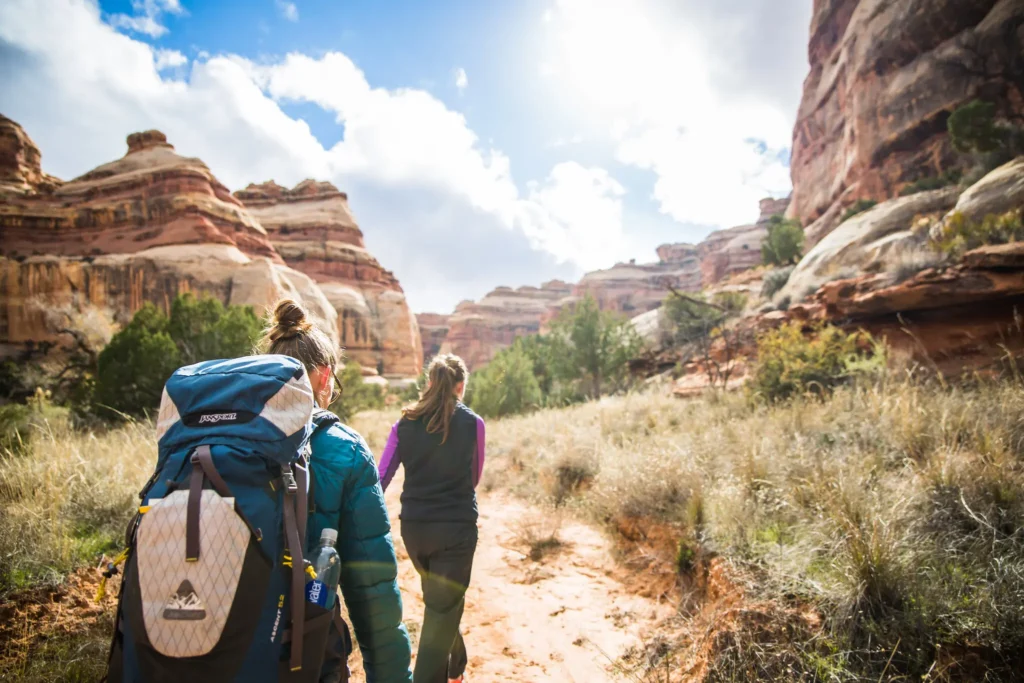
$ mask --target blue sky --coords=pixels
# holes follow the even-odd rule
[[[536,284],[554,277],[569,278],[631,258],[653,260],[658,243],[698,240],[711,230],[753,221],[761,196],[788,192],[788,147],[806,65],[810,0],[525,0],[502,2],[376,0],[259,0],[216,2],[179,0],[8,0],[0,5],[0,111],[21,123],[41,148],[45,170],[67,179],[124,153],[124,136],[136,129],[159,128],[182,153],[201,157],[231,189],[273,178],[288,185],[310,176],[332,181],[347,192],[372,252],[399,277],[415,310],[449,311],[460,299],[477,298],[496,285]]]

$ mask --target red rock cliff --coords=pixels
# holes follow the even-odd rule
[[[266,229],[275,248],[290,266],[312,277],[319,285],[337,311],[339,335],[347,355],[367,369],[385,376],[406,377],[419,375],[423,361],[423,352],[418,325],[409,308],[399,281],[366,250],[362,234],[352,214],[345,194],[329,183],[306,180],[289,190],[271,181],[258,185],[252,185],[234,194]]]
[[[449,315],[430,313],[419,313],[416,317],[422,340],[424,365],[428,363],[434,356],[438,354],[447,336],[450,326]]]
[[[64,184],[46,183],[38,170],[39,153],[29,139],[23,148],[22,162],[18,162],[26,188],[43,186],[53,191],[21,193],[8,189],[0,206],[0,227],[3,231],[2,254],[11,258],[35,255],[87,256],[133,253],[162,245],[219,244],[234,246],[249,257],[265,257],[282,264],[263,228],[198,159],[179,156],[160,131],[149,131],[128,136],[128,154]],[[5,119],[4,147],[20,136],[10,132],[12,124],[27,139],[18,125]],[[5,153],[4,169],[13,165]]]
[[[571,294],[573,286],[558,280],[545,283],[540,287],[521,287],[517,289],[502,286],[489,293],[478,302],[464,301],[457,306],[454,313],[448,318],[449,329],[440,351],[446,353],[455,353],[463,358],[471,370],[485,365],[500,349],[510,346],[517,337],[539,332],[543,320],[553,305]]]
[[[996,103],[1002,116],[1024,117],[1024,3],[1019,0],[815,0],[809,50],[810,67],[794,133],[792,161],[793,195],[789,213],[805,222],[810,247],[837,226],[842,210],[859,199],[881,200],[895,196],[906,182],[937,175],[958,163],[949,145],[945,125],[952,110],[976,97]]]
[[[101,344],[146,301],[167,309],[175,296],[185,292],[207,293],[227,304],[251,304],[261,311],[285,295],[299,299],[329,329],[335,329],[337,314],[312,279],[287,267],[271,245],[262,226],[230,194],[201,161],[177,156],[162,134],[154,130],[128,136],[128,155],[64,184],[42,172],[39,151],[19,125],[2,118],[0,126],[0,355],[17,357],[28,350],[62,346],[70,338],[60,330],[85,322],[98,333]]]

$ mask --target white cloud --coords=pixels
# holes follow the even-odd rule
[[[135,15],[117,14],[110,16],[110,24],[115,27],[157,38],[167,33],[168,29],[160,22],[161,14],[168,13],[178,15],[184,14],[184,10],[181,5],[179,0],[132,0],[132,7],[135,12]]]
[[[170,49],[157,48],[154,55],[155,61],[155,69],[160,70],[182,66],[188,63],[187,57],[179,51]]]
[[[287,0],[275,0],[275,2],[280,12],[281,12],[285,19],[294,22],[298,21],[299,17],[298,9],[294,2],[291,2]]]
[[[455,84],[460,93],[468,87],[468,79],[467,74],[464,68],[460,67],[455,71]]]
[[[163,78],[158,67],[181,59],[119,33],[101,21],[99,10],[90,0],[13,0],[0,4],[0,46],[9,78],[0,80],[0,99],[10,104],[4,113],[23,124],[42,150],[45,170],[69,178],[123,154],[127,132],[160,128],[182,154],[201,157],[230,188],[272,178],[289,185],[308,177],[330,180],[349,192],[371,249],[386,267],[396,270],[415,308],[450,309],[459,299],[479,295],[495,285],[534,282],[553,276],[572,277],[580,268],[604,266],[616,258],[613,247],[621,237],[621,186],[602,169],[565,162],[554,167],[547,179],[522,195],[513,181],[508,157],[480,141],[462,116],[423,90],[375,88],[347,56],[333,51],[315,59],[298,53],[258,64],[235,55],[217,55],[190,63],[186,79]],[[325,150],[304,121],[290,117],[281,107],[291,101],[311,102],[334,114],[346,132],[342,141]]]
[[[552,8],[545,12],[542,23],[548,33],[547,49],[539,62],[558,98],[589,128],[603,128],[619,162],[653,171],[656,177],[652,194],[662,211],[678,221],[725,227],[752,221],[758,215],[758,199],[771,194],[786,194],[790,186],[788,168],[779,158],[790,143],[796,103],[793,93],[742,81],[748,64],[733,66],[737,54],[747,55],[751,41],[723,40],[723,36],[746,36],[747,22],[761,17],[762,10],[753,11],[751,0],[726,0],[722,3],[707,3],[702,0],[608,0],[597,4],[586,0],[555,0]],[[754,57],[773,65],[798,84],[804,65],[787,51],[781,63],[769,49]],[[791,3],[778,3],[777,14],[787,15],[787,28],[802,19],[791,19]],[[757,30],[772,33],[766,19]],[[790,109],[779,102],[791,102]]]
[[[554,166],[544,184],[531,183],[529,199],[535,207],[534,221],[528,224],[527,230],[537,230],[535,238],[546,250],[558,254],[574,254],[574,260],[589,270],[607,266],[621,258],[623,245],[621,199],[626,190],[602,168],[585,167],[576,162],[563,162]]]

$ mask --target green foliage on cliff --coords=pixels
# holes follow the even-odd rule
[[[877,201],[868,199],[859,200],[845,211],[840,222],[844,222],[849,219],[872,208],[877,205]]]
[[[932,239],[932,245],[940,252],[957,259],[967,251],[984,245],[1003,244],[1024,239],[1024,211],[1019,209],[1002,214],[990,214],[979,220],[972,220],[959,212],[955,212],[947,218],[938,235]]]
[[[779,266],[795,265],[801,259],[804,242],[804,232],[798,220],[792,219],[786,219],[780,215],[776,215],[769,218],[768,232],[762,244],[762,257],[764,265]]]

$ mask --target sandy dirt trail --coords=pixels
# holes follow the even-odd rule
[[[671,612],[670,606],[631,594],[614,576],[614,561],[609,541],[598,530],[577,522],[563,521],[558,536],[566,545],[536,562],[525,555],[521,539],[522,523],[541,514],[522,502],[496,493],[480,495],[480,534],[462,627],[469,654],[467,683],[569,681],[585,683],[621,680],[613,664],[629,647],[642,645],[642,633]],[[395,531],[394,536],[400,564],[399,580],[404,599],[405,619],[413,636],[414,652],[423,611],[420,581],[401,541],[398,516],[402,480],[396,477],[386,496]],[[364,681],[358,651],[350,661],[355,681]]]

